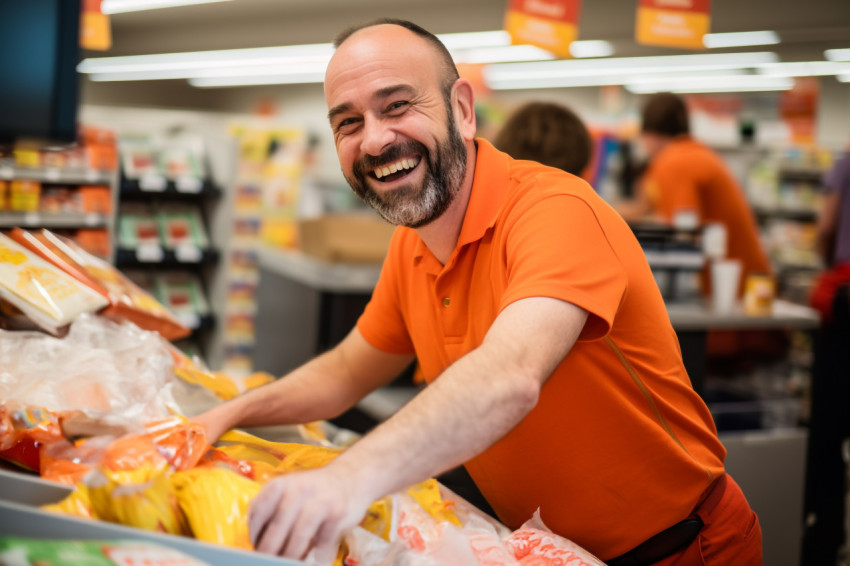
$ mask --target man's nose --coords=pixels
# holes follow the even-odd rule
[[[392,128],[384,121],[376,118],[368,117],[364,119],[364,126],[363,135],[361,143],[361,151],[372,156],[379,156],[393,143],[396,135]]]

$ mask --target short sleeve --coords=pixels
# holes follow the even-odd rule
[[[370,299],[357,322],[357,328],[368,342],[375,347],[386,352],[397,354],[409,354],[415,351],[401,311],[399,287],[400,283],[399,272],[399,261],[403,261],[396,233],[392,241],[378,281]]]
[[[613,249],[595,212],[587,202],[580,197],[564,194],[544,198],[536,203],[525,213],[517,215],[516,221],[510,228],[506,247],[508,280],[507,287],[499,310],[520,299],[539,296],[561,299],[588,311],[589,316],[579,340],[592,340],[604,337],[610,330],[626,292],[627,280],[625,269]]]

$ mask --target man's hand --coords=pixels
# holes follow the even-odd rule
[[[302,560],[311,549],[315,548],[315,558],[319,564],[330,564],[336,556],[340,540],[344,531],[357,525],[362,520],[371,501],[354,481],[354,476],[332,463],[324,468],[292,474],[274,479],[266,484],[252,503],[248,514],[251,537],[257,551]]]

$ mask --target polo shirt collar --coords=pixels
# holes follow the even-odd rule
[[[495,224],[504,201],[508,186],[509,156],[499,151],[489,142],[482,138],[475,138],[477,150],[473,184],[461,232],[456,245],[456,249],[480,239],[484,236],[487,230]],[[414,253],[414,262],[418,263],[422,257],[431,253],[419,238]]]

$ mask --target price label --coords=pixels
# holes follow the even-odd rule
[[[175,248],[175,256],[178,261],[185,263],[197,263],[201,261],[203,254],[201,249],[193,245],[181,245]]]
[[[101,176],[97,170],[90,169],[86,171],[85,178],[87,182],[93,183],[98,182],[101,178]]]
[[[139,262],[148,263],[157,263],[162,261],[164,257],[163,249],[159,245],[151,244],[142,244],[136,250],[136,257]]]
[[[150,192],[163,192],[166,187],[166,181],[164,177],[157,175],[145,175],[140,178],[139,185],[140,190]]]
[[[12,179],[14,175],[14,170],[10,167],[0,167],[0,178],[7,179]]]
[[[180,177],[175,182],[177,191],[185,193],[198,193],[203,189],[203,184],[201,180],[195,177]]]
[[[196,329],[200,327],[201,321],[199,315],[195,313],[181,313],[176,315],[176,317],[182,325],[188,328],[192,329]]]
[[[29,212],[24,215],[24,224],[30,226],[38,226],[41,222],[41,218],[39,214],[34,212]]]
[[[46,169],[44,175],[45,180],[49,182],[58,182],[61,176],[59,170],[54,168]]]
[[[96,226],[102,223],[102,220],[100,215],[96,213],[86,213],[84,217],[84,224],[91,227]]]

